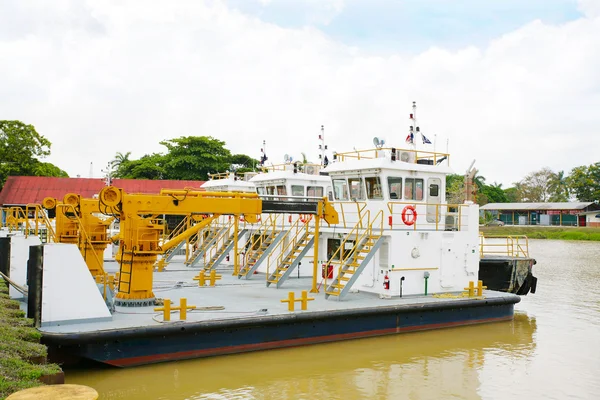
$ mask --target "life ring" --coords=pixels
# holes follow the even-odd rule
[[[403,209],[402,214],[402,220],[405,225],[409,226],[413,225],[416,221],[417,217],[417,213],[415,207],[411,205],[408,205]],[[412,211],[411,212],[409,217],[408,211]]]
[[[310,222],[312,219],[312,215],[310,214],[300,214],[300,218],[299,216],[300,222],[305,223]]]

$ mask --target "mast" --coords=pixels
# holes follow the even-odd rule
[[[321,132],[319,135],[319,149],[321,153],[319,156],[320,162],[321,167],[326,167],[328,163],[328,160],[326,156],[327,145],[325,143],[324,125],[321,125]]]

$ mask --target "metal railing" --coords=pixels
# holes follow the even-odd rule
[[[514,236],[485,236],[480,233],[480,257],[489,256],[499,256],[520,257],[529,258],[528,240],[527,236],[522,235]]]
[[[303,222],[298,218],[291,226],[286,227],[286,231],[277,244],[269,254],[267,261],[266,279],[268,279],[270,275],[270,269],[273,262],[276,258],[276,263],[275,268],[281,265],[283,260],[285,259],[289,252],[295,248],[298,242],[304,235],[309,233],[309,228],[312,218]]]

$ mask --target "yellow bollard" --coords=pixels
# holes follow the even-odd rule
[[[280,302],[285,303],[287,302],[288,304],[288,311],[294,311],[295,299],[295,297],[294,292],[289,292],[288,294],[288,298],[283,300],[280,300]]]
[[[165,260],[166,259],[162,258],[161,259],[157,261],[156,265],[158,273],[159,272],[163,272],[164,270],[168,264]]]
[[[154,311],[163,311],[163,320],[167,322],[170,321],[171,305],[170,299],[166,298],[165,297],[163,307],[154,308]]]
[[[314,298],[308,298],[308,293],[305,289],[304,291],[302,291],[301,299],[299,300],[297,300],[301,302],[301,310],[307,310],[307,302],[315,300]]]
[[[477,296],[481,297],[482,295],[483,297],[483,289],[487,289],[487,286],[483,286],[483,282],[480,280],[478,281],[477,292]]]
[[[198,282],[198,286],[200,287],[204,286],[206,281],[206,277],[204,273],[204,271],[200,271],[198,276],[194,277],[193,280],[197,280]]]
[[[468,297],[472,297],[476,296],[474,294],[475,291],[474,286],[474,282],[472,281],[469,282],[469,287],[464,289],[468,291]]]
[[[210,286],[214,287],[216,282],[216,280],[220,280],[221,279],[221,275],[217,275],[216,272],[216,270],[211,270],[210,275]]]
[[[196,309],[196,306],[187,306],[187,298],[181,298],[179,307],[174,307],[171,309],[175,310],[179,310],[180,312],[180,320],[186,320],[187,318],[187,310],[189,309],[191,310]]]

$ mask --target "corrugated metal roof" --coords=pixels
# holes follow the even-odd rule
[[[34,203],[40,204],[45,197],[52,197],[62,199],[66,193],[76,193],[86,198],[91,198],[98,193],[105,185],[104,179],[84,178],[31,177],[25,176],[10,176],[7,180],[0,194],[0,205],[22,205]],[[123,189],[129,193],[141,193],[154,194],[159,193],[161,189],[168,189],[199,188],[205,181],[175,180],[149,180],[115,179],[113,185]]]
[[[489,203],[481,207],[482,210],[521,210],[525,211],[546,210],[581,210],[593,204],[593,202],[538,202],[534,203]]]

